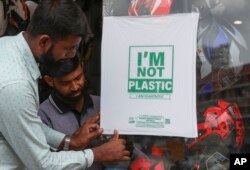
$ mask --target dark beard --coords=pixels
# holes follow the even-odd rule
[[[52,52],[53,48],[53,44],[52,47],[48,48],[50,49],[45,53],[41,55],[39,63],[42,65],[51,66],[52,65],[53,66],[55,62],[55,60]]]
[[[41,55],[39,62],[40,65],[39,66],[40,71],[42,75],[46,75],[50,73],[51,70],[54,66],[56,62],[53,55],[52,51],[53,49],[53,45],[52,45],[47,52]]]
[[[72,97],[71,94],[65,95],[61,95],[54,87],[53,89],[54,91],[58,98],[59,98],[65,102],[68,103],[76,103],[80,101],[83,96],[83,91],[81,91],[81,94],[75,97]]]

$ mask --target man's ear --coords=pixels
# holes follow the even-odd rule
[[[38,42],[39,50],[41,53],[47,52],[52,45],[52,39],[47,35],[41,35],[39,38],[39,44]]]
[[[47,75],[46,74],[43,78],[46,83],[51,87],[53,87],[53,78]]]

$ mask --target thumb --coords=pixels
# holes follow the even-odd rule
[[[113,135],[112,140],[116,140],[119,139],[119,135],[118,130],[114,130],[114,134]]]

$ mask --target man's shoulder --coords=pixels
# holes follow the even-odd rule
[[[46,112],[44,113],[50,112],[53,108],[53,106],[50,101],[48,97],[46,100],[44,100],[41,104],[40,102],[39,109],[39,113],[42,112]]]
[[[95,101],[100,102],[100,96],[89,94],[89,95],[93,101],[94,102]]]
[[[96,104],[100,105],[100,96],[96,96],[96,95],[89,94],[89,95],[92,100],[94,105],[98,105]]]
[[[0,37],[0,49],[3,50],[10,50],[12,49],[8,47],[13,46],[14,43],[17,36],[17,35],[14,36],[6,36]]]
[[[17,47],[13,38],[14,36],[8,36],[4,37],[1,37],[0,40],[0,80],[5,81],[9,81],[25,79],[26,75],[24,72],[25,72],[25,64],[23,60],[22,60],[20,56],[21,54]]]
[[[7,35],[9,36],[4,36],[0,37],[0,41],[2,44],[2,42],[6,42],[6,40],[9,40],[14,38],[18,35],[12,36]],[[3,43],[5,44],[7,43]]]
[[[96,95],[89,94],[90,97],[93,103],[93,109],[97,112],[101,111],[100,110],[100,96],[96,96]]]

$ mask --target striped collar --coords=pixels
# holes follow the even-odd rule
[[[76,110],[63,101],[57,96],[55,92],[52,92],[50,96],[49,95],[49,100],[52,105],[57,109],[60,114],[64,114],[70,111],[77,112]],[[88,108],[92,108],[93,106],[93,102],[91,97],[88,93],[84,92],[83,94],[84,100],[84,106],[82,112],[82,113],[86,111]]]

